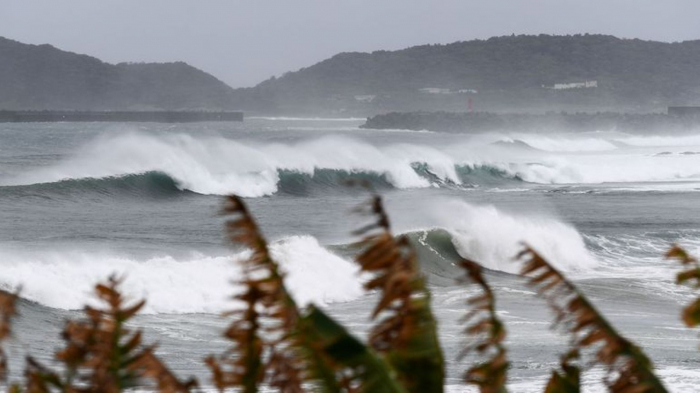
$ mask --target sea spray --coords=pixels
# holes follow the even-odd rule
[[[574,227],[551,217],[519,215],[505,212],[491,205],[476,205],[453,199],[443,199],[434,201],[425,209],[436,225],[448,231],[452,236],[453,243],[457,251],[462,257],[474,260],[489,269],[512,273],[518,273],[519,265],[513,259],[522,248],[523,244],[527,244],[540,252],[557,267],[565,271],[586,271],[596,266],[597,262],[587,249],[582,236]]]
[[[110,177],[158,171],[171,176],[181,188],[204,194],[216,194],[220,195],[232,193],[247,197],[257,197],[276,193],[279,180],[279,169],[312,175],[316,169],[334,169],[351,173],[360,172],[384,175],[391,184],[398,188],[415,188],[428,187],[432,184],[413,170],[410,160],[398,156],[395,150],[377,148],[369,144],[344,137],[326,137],[290,145],[278,144],[245,144],[228,139],[217,137],[200,138],[182,134],[159,136],[132,132],[113,136],[102,136],[89,143],[71,157],[50,167],[19,175],[9,184],[27,184],[55,182],[67,179]],[[456,179],[453,168],[445,167],[445,157],[439,157],[435,171]],[[427,148],[428,154],[433,157],[439,154]]]
[[[349,175],[358,174],[376,177],[398,189],[474,186],[503,187],[514,180],[540,184],[578,184],[672,182],[682,187],[679,181],[700,181],[700,151],[700,147],[680,145],[694,139],[689,137],[649,138],[622,135],[579,138],[562,135],[556,136],[518,135],[519,144],[494,144],[494,140],[504,142],[516,140],[504,135],[470,139],[445,145],[428,146],[418,143],[403,143],[377,145],[344,135],[323,136],[291,143],[240,141],[221,137],[180,134],[151,134],[139,132],[125,132],[97,137],[69,156],[55,163],[3,179],[0,185],[5,186],[58,182],[74,179],[102,179],[159,172],[170,177],[179,189],[201,194],[222,195],[233,193],[246,197],[263,197],[281,192],[282,173],[292,173],[314,178],[318,172],[333,171]],[[662,143],[666,147],[649,147],[655,143]],[[342,188],[344,181],[333,185]]]
[[[147,298],[146,313],[218,313],[235,307],[229,297],[235,292],[233,282],[242,277],[237,262],[248,255],[244,250],[231,255],[208,255],[193,253],[188,257],[177,257],[166,255],[142,259],[105,253],[73,251],[51,251],[23,252],[0,250],[0,257],[3,273],[0,284],[4,289],[22,287],[21,297],[50,307],[64,309],[79,309],[91,298],[92,286],[113,274],[125,277],[124,290],[132,298]],[[271,243],[271,252],[288,275],[286,279],[288,286],[300,304],[312,302],[322,305],[334,302],[353,300],[363,294],[362,283],[355,264],[334,254],[321,246],[315,238],[308,236],[293,236]]]

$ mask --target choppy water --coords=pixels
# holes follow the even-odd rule
[[[126,274],[126,291],[133,297],[148,296],[148,306],[137,322],[151,340],[160,342],[160,353],[177,373],[208,378],[200,359],[224,348],[219,333],[226,322],[217,315],[229,307],[230,281],[238,275],[234,261],[244,255],[224,242],[218,210],[221,195],[235,193],[245,196],[272,244],[273,253],[289,273],[289,285],[300,301],[320,303],[361,336],[368,329],[372,295],[364,295],[348,244],[358,240],[348,235],[361,221],[349,213],[367,195],[344,185],[348,179],[363,178],[384,194],[397,232],[409,233],[418,249],[423,267],[431,282],[443,343],[450,364],[449,383],[455,391],[466,365],[455,360],[462,341],[458,319],[464,312],[464,301],[470,289],[454,283],[460,272],[452,264],[460,255],[478,260],[491,270],[489,278],[495,288],[501,313],[508,327],[513,392],[539,391],[566,341],[548,329],[551,317],[544,304],[513,274],[519,267],[512,260],[523,240],[536,248],[574,279],[619,329],[646,349],[672,391],[691,392],[700,381],[698,341],[695,333],[682,327],[677,314],[693,293],[672,284],[676,267],[660,257],[673,241],[700,254],[700,134],[645,136],[610,132],[545,134],[499,133],[476,135],[358,129],[361,120],[276,119],[258,118],[239,124],[0,124],[0,286],[8,288],[22,284],[22,314],[9,352],[17,375],[26,350],[47,361],[60,343],[57,336],[65,318],[75,316],[96,282],[114,272]],[[587,391],[600,391],[598,369],[589,372]]]

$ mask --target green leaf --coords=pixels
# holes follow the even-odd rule
[[[412,318],[415,318],[410,336],[404,346],[391,348],[384,355],[391,365],[399,374],[398,378],[407,391],[416,393],[427,392],[442,392],[444,388],[444,370],[445,366],[437,332],[437,324],[431,311],[429,295],[426,288],[424,298],[412,298]]]
[[[316,307],[311,306],[301,321],[303,334],[307,337],[311,352],[316,352],[318,357],[325,360],[326,368],[317,373],[326,379],[325,386],[332,385],[338,386],[336,382],[331,381],[329,367],[334,375],[349,376],[354,384],[358,384],[359,391],[377,393],[406,393],[394,377],[394,373],[390,366],[379,357],[372,350],[350,334],[345,328]]]
[[[572,360],[579,359],[580,355],[578,349],[573,349],[563,356],[561,363],[561,370],[553,370],[552,375],[545,389],[544,393],[580,393],[580,378],[581,370],[579,366],[571,363]]]
[[[580,374],[580,370],[576,367],[572,367],[572,369],[567,371],[567,373],[561,373],[557,371],[553,371],[552,376],[545,389],[544,393],[580,393],[580,382],[579,378]]]
[[[696,300],[687,306],[683,311],[682,317],[684,322],[689,327],[694,327],[700,325],[700,299],[696,299]]]

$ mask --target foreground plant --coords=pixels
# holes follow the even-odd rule
[[[0,382],[7,382],[8,366],[8,361],[3,344],[5,340],[11,336],[11,329],[12,319],[17,315],[16,302],[18,297],[17,293],[11,293],[0,289]]]
[[[474,351],[488,359],[469,368],[465,374],[466,383],[477,385],[482,393],[506,393],[507,370],[509,365],[505,348],[503,342],[506,336],[506,331],[504,326],[497,316],[495,305],[495,296],[483,276],[481,266],[470,260],[461,260],[460,265],[466,270],[466,277],[462,280],[471,282],[479,286],[482,293],[467,299],[469,311],[462,320],[469,324],[465,330],[466,336],[472,340],[461,353],[460,359]]]
[[[65,347],[56,354],[56,359],[62,363],[64,371],[60,373],[49,369],[30,357],[28,358],[26,390],[30,393],[55,391],[64,392],[120,392],[130,388],[149,385],[146,379],[155,379],[158,391],[166,393],[188,392],[197,385],[195,381],[180,382],[153,353],[154,347],[143,347],[140,330],[132,333],[125,325],[141,310],[146,301],[141,301],[127,306],[119,290],[120,281],[113,276],[104,284],[98,284],[95,288],[96,295],[105,304],[104,308],[85,307],[86,320],[67,321],[62,336],[66,343]]]
[[[572,347],[576,352],[591,348],[595,353],[593,364],[603,365],[608,371],[605,382],[610,392],[647,393],[659,393],[667,391],[653,371],[652,363],[642,350],[618,333],[577,288],[556,269],[531,248],[526,248],[518,257],[524,262],[521,275],[529,277],[528,284],[535,289],[539,295],[545,299],[555,314],[555,325],[561,327],[570,334]],[[577,374],[578,370],[570,370],[566,374],[567,364],[565,361],[563,379]]]
[[[242,200],[234,195],[227,198],[223,213],[231,218],[225,223],[230,241],[246,246],[252,254],[242,262],[244,277],[239,283],[243,288],[243,292],[235,297],[244,304],[243,308],[229,314],[234,320],[224,334],[234,345],[220,357],[208,357],[207,362],[212,371],[215,386],[222,391],[230,387],[239,388],[246,392],[257,392],[263,384],[275,388],[281,392],[302,392],[306,389],[332,392],[403,392],[392,376],[393,371],[382,362],[374,352],[352,336],[339,324],[312,305],[304,312],[300,311],[284,284],[284,275],[280,270],[278,263],[271,257],[267,243],[257,225]]]
[[[681,247],[675,245],[666,253],[666,257],[679,261],[686,270],[677,274],[676,281],[677,285],[688,284],[697,290],[700,289],[700,262],[689,254]],[[700,325],[700,296],[686,306],[682,312],[682,319],[686,326],[693,328]]]
[[[302,385],[305,379],[304,371],[305,367],[297,332],[300,313],[294,301],[285,288],[282,274],[277,264],[270,255],[267,243],[257,225],[241,199],[235,196],[227,197],[222,213],[227,216],[226,229],[230,241],[244,245],[250,250],[251,255],[242,262],[243,277],[239,282],[244,292],[233,297],[243,303],[244,307],[229,314],[234,320],[223,335],[235,344],[220,357],[208,357],[207,362],[212,371],[214,384],[220,390],[232,387],[241,388],[243,392],[250,393],[258,391],[260,384],[264,381],[284,392],[294,393],[303,391]]]
[[[430,307],[430,294],[417,262],[415,253],[407,236],[401,236],[397,239],[391,233],[389,219],[384,209],[381,197],[375,196],[366,204],[360,207],[359,211],[372,216],[374,221],[354,233],[363,236],[362,243],[364,249],[356,259],[363,271],[371,274],[372,278],[365,284],[365,289],[378,291],[380,298],[372,313],[372,318],[378,321],[370,332],[369,343],[376,351],[380,353],[397,373],[399,382],[410,392],[442,392],[444,383],[444,360],[437,333],[437,325]]]
[[[343,326],[315,307],[311,306],[304,317],[302,327],[308,348],[317,361],[315,371],[314,375],[322,381],[320,390],[326,392],[354,392],[405,393],[406,391],[394,377],[395,373],[389,364],[382,359],[372,348],[364,344],[348,332]]]
[[[560,363],[560,369],[551,371],[553,372],[545,388],[545,393],[580,393],[581,383],[580,377],[581,371],[580,367],[571,361],[577,361],[580,357],[578,349],[573,349],[562,356]]]

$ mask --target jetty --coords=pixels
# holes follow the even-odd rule
[[[238,122],[243,121],[243,112],[220,112],[198,111],[54,111],[50,110],[42,111],[20,111],[0,110],[0,123],[49,122],[146,122],[169,123],[212,122]]]
[[[675,116],[693,116],[700,117],[700,106],[669,106],[667,110],[668,115]]]

